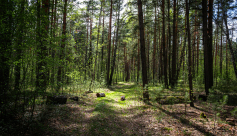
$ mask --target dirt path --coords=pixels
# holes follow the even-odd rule
[[[73,101],[69,100],[66,105],[60,105],[48,107],[49,111],[48,110],[47,118],[38,125],[35,129],[30,131],[35,135],[41,135],[74,136],[94,136],[129,135],[153,135],[157,136],[162,135],[170,135],[174,136],[187,135],[200,136],[205,135],[204,130],[200,129],[199,125],[195,126],[189,122],[180,120],[177,116],[183,116],[180,114],[172,114],[167,106],[159,107],[158,103],[152,103],[152,106],[146,105],[141,101],[139,99],[139,94],[138,90],[134,84],[128,84],[122,83],[107,89],[103,89],[99,91],[106,93],[106,97],[96,98],[96,93],[92,93],[80,98],[78,102]],[[120,96],[125,95],[126,99],[125,101],[120,101]],[[181,109],[183,107],[179,105]]]

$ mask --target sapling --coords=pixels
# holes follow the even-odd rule
[[[186,116],[187,104],[189,101],[189,93],[187,92],[185,92],[184,100],[185,102],[185,114]]]
[[[212,90],[210,88],[210,95],[208,96],[208,100],[211,104],[212,102],[212,109],[214,112],[214,131],[215,129],[215,124],[217,116],[219,116],[221,111],[224,111],[223,108],[225,104],[226,104],[228,100],[228,96],[226,95],[224,95],[222,99],[220,99],[222,98],[218,99],[218,95],[216,95],[216,93]]]
[[[203,129],[204,127],[205,121],[209,121],[207,119],[207,117],[203,112],[200,114],[200,118],[201,118],[205,119],[200,121],[203,123]]]
[[[236,129],[235,126],[236,122],[235,118],[237,117],[237,108],[236,106],[232,112],[231,110],[231,114],[234,118],[234,136],[235,134]]]

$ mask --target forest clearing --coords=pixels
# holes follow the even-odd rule
[[[167,135],[178,136],[183,135],[204,136],[208,135],[219,136],[236,136],[237,112],[237,18],[237,1],[233,0],[8,0],[0,3],[0,118],[0,135],[40,135],[63,135],[67,136],[86,135],[94,136],[101,135]]]

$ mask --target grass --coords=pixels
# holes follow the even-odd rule
[[[172,94],[179,95],[187,91],[187,88],[183,86],[176,87],[175,89],[165,89],[160,85],[148,87],[151,100],[151,105],[147,105],[138,98],[142,98],[142,91],[140,86],[133,83],[127,83],[119,82],[119,83],[108,88],[94,88],[92,93],[90,93],[84,96],[81,93],[87,90],[72,90],[69,88],[63,90],[68,93],[73,93],[80,96],[78,103],[69,99],[68,100],[66,105],[45,105],[45,115],[44,113],[45,118],[34,125],[29,132],[29,135],[35,134],[36,135],[84,135],[88,136],[101,135],[188,135],[193,134],[190,128],[196,129],[195,135],[203,135],[207,134],[194,125],[197,121],[191,122],[200,116],[201,106],[199,110],[189,107],[188,108],[186,117],[184,114],[184,104],[170,104],[161,106],[156,102],[156,98],[159,94],[164,95],[170,95]],[[97,92],[105,93],[107,97],[95,97]],[[43,99],[39,96],[36,100],[36,104],[41,104]],[[120,98],[121,96],[125,96],[126,100],[121,102]],[[202,123],[199,127],[203,127]],[[37,114],[43,114],[42,112]]]

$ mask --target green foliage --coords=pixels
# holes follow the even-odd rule
[[[234,110],[231,111],[231,115],[235,117],[236,119],[237,115],[237,107],[235,107]]]
[[[184,99],[185,103],[191,102],[190,101],[189,97],[190,99],[189,94],[188,92],[187,92],[185,92],[185,93]]]
[[[207,117],[203,112],[200,114],[200,118],[202,118],[206,119]]]
[[[211,89],[210,88],[210,93],[208,97],[208,101],[212,104],[212,109],[215,111],[221,111],[223,110],[223,106],[228,102],[228,97],[227,95],[223,95],[223,96],[219,94],[215,93],[217,92],[215,91]]]

